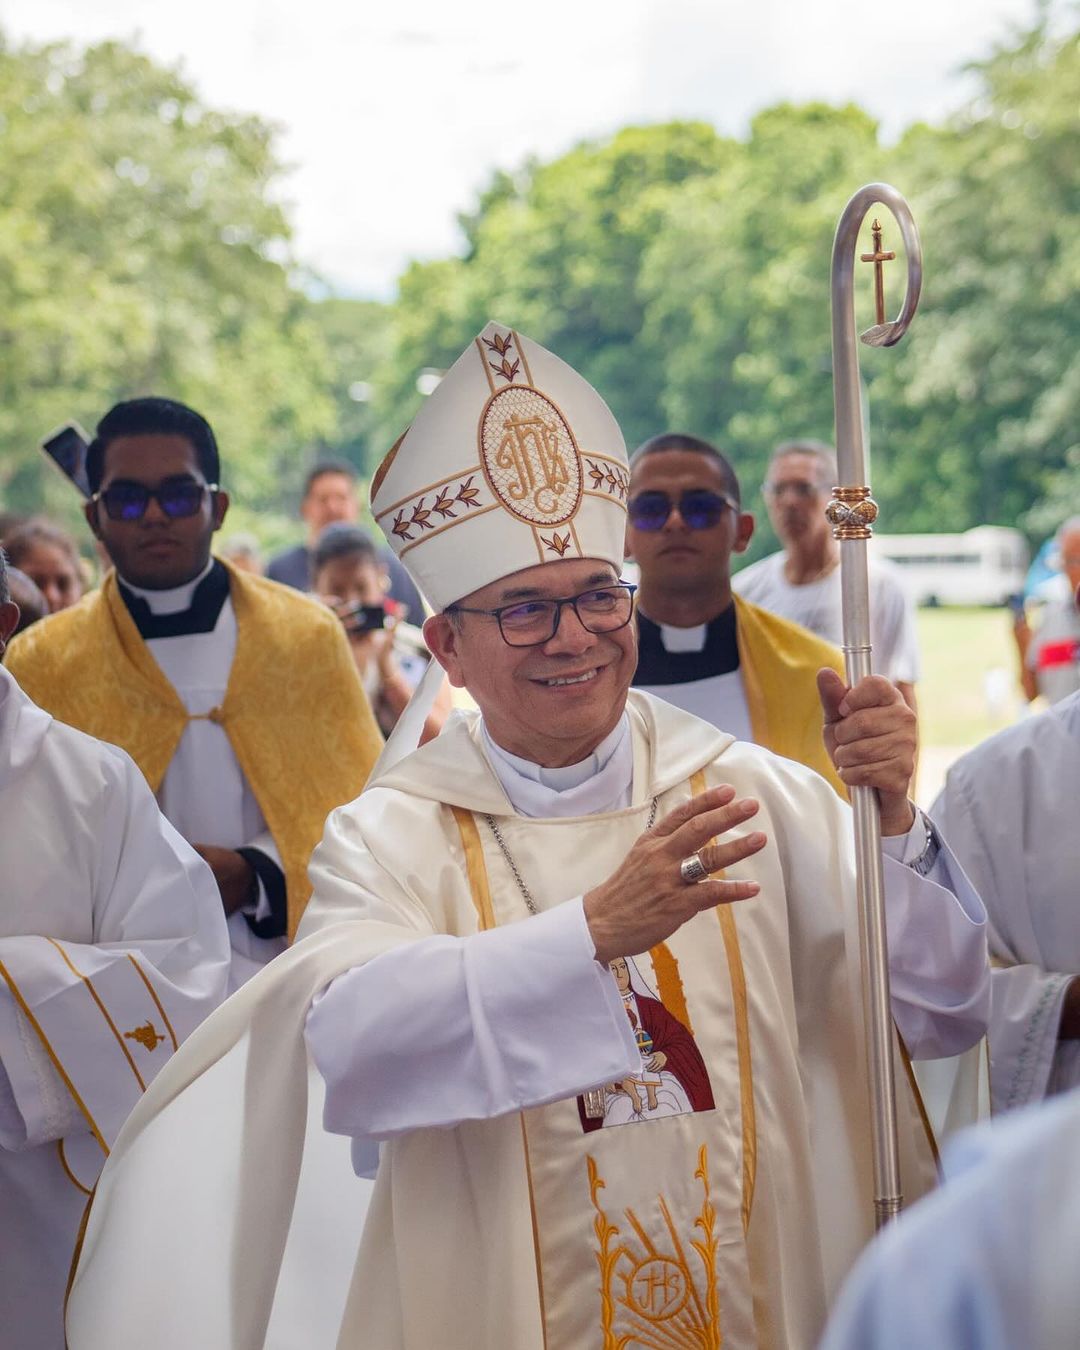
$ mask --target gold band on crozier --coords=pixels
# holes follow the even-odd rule
[[[833,527],[833,537],[838,540],[868,539],[872,537],[871,526],[877,518],[879,509],[872,497],[870,487],[837,487],[833,487],[833,495],[825,510],[826,518]]]

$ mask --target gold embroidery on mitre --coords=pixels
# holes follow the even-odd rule
[[[512,334],[501,335],[496,333],[491,341],[485,337],[481,339],[484,345],[498,360],[488,360],[489,368],[509,383],[513,382],[519,372],[521,363],[514,355],[512,350],[514,340]]]
[[[459,480],[440,485],[435,489],[425,489],[423,494],[407,500],[397,511],[390,528],[390,534],[407,542],[413,541],[415,530],[417,538],[427,531],[436,531],[440,524],[458,521],[472,509],[481,506],[480,488],[476,484],[477,475],[475,471]]]
[[[629,472],[613,461],[585,456],[585,461],[590,481],[590,489],[597,492],[604,491],[609,495],[623,501],[627,500],[629,488]]]
[[[547,548],[556,554],[560,558],[564,557],[571,547],[571,536],[569,531],[561,535],[556,530],[550,538],[541,536]]]
[[[145,1024],[124,1033],[124,1039],[132,1039],[152,1053],[165,1039],[164,1035],[159,1035],[152,1023],[148,1020]]]
[[[573,517],[580,505],[583,489],[582,459],[570,427],[557,405],[538,391],[523,385],[510,385],[495,392],[489,399],[479,420],[478,436],[481,465],[487,484],[501,504],[516,518],[528,524],[549,527],[563,525]]]
[[[694,1227],[702,1235],[688,1244],[701,1260],[704,1290],[703,1296],[663,1195],[657,1198],[670,1240],[670,1248],[662,1251],[645,1232],[633,1210],[627,1209],[625,1215],[636,1236],[619,1241],[620,1229],[607,1218],[598,1197],[605,1184],[591,1155],[586,1156],[591,1200],[596,1213],[594,1228],[598,1245],[595,1253],[600,1271],[602,1350],[624,1350],[632,1345],[650,1350],[721,1350],[721,1338],[716,1268],[718,1241],[715,1233],[716,1213],[710,1199],[707,1150],[703,1144],[694,1175],[703,1184],[704,1200]]]

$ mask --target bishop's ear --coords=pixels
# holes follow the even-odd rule
[[[447,611],[428,617],[423,626],[423,638],[429,650],[446,672],[450,684],[457,688],[465,687],[464,670],[461,657],[461,630],[462,616]]]

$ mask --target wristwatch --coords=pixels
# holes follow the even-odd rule
[[[941,847],[941,838],[935,826],[928,816],[915,806],[916,813],[921,820],[925,831],[925,844],[920,854],[907,865],[920,876],[926,876],[934,865]]]

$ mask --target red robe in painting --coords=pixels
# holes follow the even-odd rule
[[[654,1052],[663,1052],[666,1057],[664,1072],[669,1072],[676,1077],[686,1093],[693,1111],[713,1110],[715,1103],[705,1063],[690,1031],[656,999],[635,992],[638,1012],[644,1029],[652,1039]],[[587,1132],[601,1128],[603,1123],[602,1119],[591,1119],[586,1116],[583,1098],[578,1097],[578,1106],[583,1128]]]

